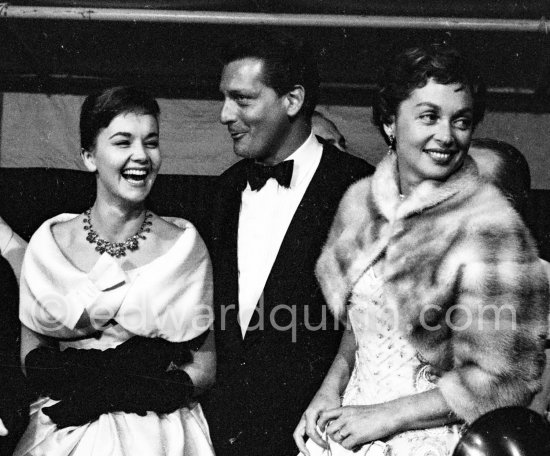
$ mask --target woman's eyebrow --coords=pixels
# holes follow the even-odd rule
[[[435,109],[440,109],[440,106],[430,102],[420,102],[416,104],[415,107],[425,107],[423,106],[429,107]]]
[[[132,136],[131,133],[125,132],[117,132],[115,133],[108,138],[111,139],[116,136],[119,135],[121,135],[125,137],[130,137]]]

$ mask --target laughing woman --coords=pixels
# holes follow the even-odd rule
[[[145,202],[160,168],[158,103],[145,92],[131,87],[116,87],[88,97],[82,107],[80,122],[82,157],[85,167],[96,175],[97,193],[93,206],[82,214],[63,214],[46,221],[32,237],[24,261],[21,282],[22,358],[28,378],[38,398],[31,406],[30,423],[16,450],[15,455],[79,456],[84,455],[153,455],[213,455],[205,418],[194,397],[212,384],[215,373],[215,351],[210,333],[212,285],[209,255],[195,228],[183,219],[165,220],[146,209]]]
[[[335,361],[296,429],[295,439],[303,454],[422,456],[449,456],[458,438],[456,422],[470,422],[492,409],[510,405],[526,405],[540,388],[548,301],[548,285],[533,242],[519,216],[496,188],[481,181],[468,152],[472,132],[483,116],[482,85],[459,53],[445,46],[436,45],[407,50],[392,59],[381,80],[374,108],[374,120],[391,149],[372,176],[351,187],[343,199],[316,269],[323,292],[333,312],[349,323]],[[305,446],[303,435],[311,437]]]

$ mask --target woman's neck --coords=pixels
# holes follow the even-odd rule
[[[131,207],[122,207],[109,205],[96,200],[91,210],[91,214],[92,224],[94,229],[102,239],[111,242],[122,242],[135,234],[139,229],[144,219],[145,208],[143,204]]]
[[[400,196],[404,198],[410,195],[413,191],[420,183],[407,178],[406,174],[399,172],[398,177],[398,188]]]

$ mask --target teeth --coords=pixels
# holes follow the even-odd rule
[[[450,153],[446,153],[433,151],[429,151],[429,153],[434,159],[439,160],[445,160],[450,158],[452,154]]]
[[[121,172],[122,176],[129,181],[136,181],[143,182],[147,177],[148,173],[146,170],[140,169],[128,169]]]
[[[134,175],[145,175],[147,172],[145,170],[141,170],[130,169],[123,171],[123,174]]]

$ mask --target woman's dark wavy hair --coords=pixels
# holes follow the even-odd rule
[[[255,29],[248,34],[229,43],[222,53],[222,63],[226,65],[236,60],[247,58],[254,58],[263,61],[263,83],[267,86],[273,88],[279,96],[289,92],[297,85],[303,86],[305,90],[305,99],[301,110],[309,119],[318,103],[320,81],[316,55],[312,48],[305,40],[283,32],[271,32]]]
[[[373,122],[389,145],[389,140],[383,128],[385,124],[390,124],[397,114],[398,109],[401,103],[410,96],[415,89],[424,87],[431,78],[441,84],[462,84],[468,88],[473,98],[473,123],[474,129],[484,116],[486,104],[485,98],[486,90],[480,75],[458,51],[446,44],[431,44],[426,46],[410,48],[396,55],[389,63],[380,74],[373,103]]]
[[[146,90],[131,86],[119,86],[106,89],[89,95],[82,104],[80,118],[80,130],[81,146],[83,150],[89,150],[95,146],[96,140],[100,130],[106,128],[115,117],[124,113],[131,113],[147,115],[153,115],[158,120],[160,109],[156,100]]]

